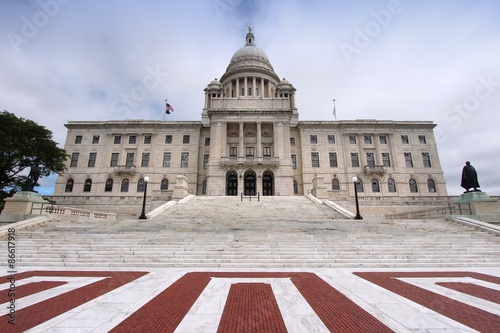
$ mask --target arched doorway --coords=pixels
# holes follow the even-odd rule
[[[234,196],[238,195],[238,177],[236,173],[230,173],[227,175],[226,186],[226,195],[230,196]]]
[[[247,173],[244,178],[244,195],[256,195],[256,177],[255,173],[251,172],[249,173]]]
[[[262,181],[262,186],[263,196],[270,196],[274,195],[273,190],[273,174],[270,172],[266,172],[263,174]]]

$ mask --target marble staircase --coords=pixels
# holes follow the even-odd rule
[[[382,219],[346,220],[326,205],[313,202],[305,197],[261,197],[260,202],[254,198],[241,201],[239,197],[195,197],[189,200],[174,204],[154,218],[146,220],[126,219],[107,221],[62,216],[42,225],[29,229],[17,231],[17,267],[25,266],[98,268],[121,267],[143,268],[152,267],[280,268],[335,267],[415,267],[500,266],[500,237],[471,227],[442,219],[422,220],[386,220]],[[5,241],[1,241],[2,253],[6,253]]]

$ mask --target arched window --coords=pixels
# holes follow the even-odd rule
[[[375,178],[374,177],[371,181],[372,192],[380,192],[380,190],[379,181]]]
[[[410,192],[414,193],[418,193],[418,190],[417,183],[414,179],[410,179],[409,183],[410,191]]]
[[[388,185],[388,191],[392,193],[395,193],[397,191],[396,188],[396,182],[393,180],[395,179],[389,178],[387,183]]]
[[[90,192],[91,190],[92,184],[92,180],[90,179],[86,179],[84,183],[83,193],[84,192]]]
[[[338,179],[333,179],[331,183],[332,187],[332,190],[335,191],[340,191],[340,183]]]
[[[160,190],[164,191],[168,190],[169,184],[169,180],[167,179],[162,179],[160,185]]]
[[[137,186],[137,192],[144,192],[145,188],[145,183],[144,178],[140,178],[138,181]]]
[[[364,192],[363,182],[362,180],[358,178],[358,182],[357,180],[356,185],[357,192]]]
[[[207,180],[204,180],[202,183],[202,195],[206,195],[207,189]]]
[[[428,184],[428,188],[429,192],[433,192],[432,193],[436,192],[436,188],[435,181],[432,179],[428,179],[427,184]]]
[[[105,183],[105,192],[112,192],[113,184],[113,180],[112,178],[108,178]]]
[[[121,187],[120,191],[123,192],[128,192],[129,188],[129,180],[130,179],[127,178],[123,179],[121,183]]]
[[[66,181],[65,192],[71,192],[73,191],[74,181],[73,179],[69,179]]]
[[[298,184],[296,180],[293,180],[293,190],[294,194],[298,194]]]

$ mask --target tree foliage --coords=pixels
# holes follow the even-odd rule
[[[59,174],[65,170],[65,162],[67,158],[67,154],[65,150],[57,147],[57,143],[52,140],[52,133],[51,131],[29,119],[19,118],[15,115],[6,111],[0,112],[0,188],[4,195],[7,191],[11,192],[22,187],[26,179],[26,175],[22,174],[24,170],[36,164],[40,167],[40,177],[45,177],[53,173]]]

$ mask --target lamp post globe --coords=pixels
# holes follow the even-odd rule
[[[147,219],[147,218],[145,214],[146,195],[147,191],[147,185],[149,181],[150,180],[148,176],[147,176],[143,178],[144,182],[144,190],[142,206],[142,211],[140,217],[139,215],[139,219]]]
[[[357,185],[358,179],[355,175],[352,179],[354,186],[355,199],[356,209],[356,215],[354,219],[359,220],[363,219],[361,215],[360,214],[359,210],[359,206],[357,190]]]

